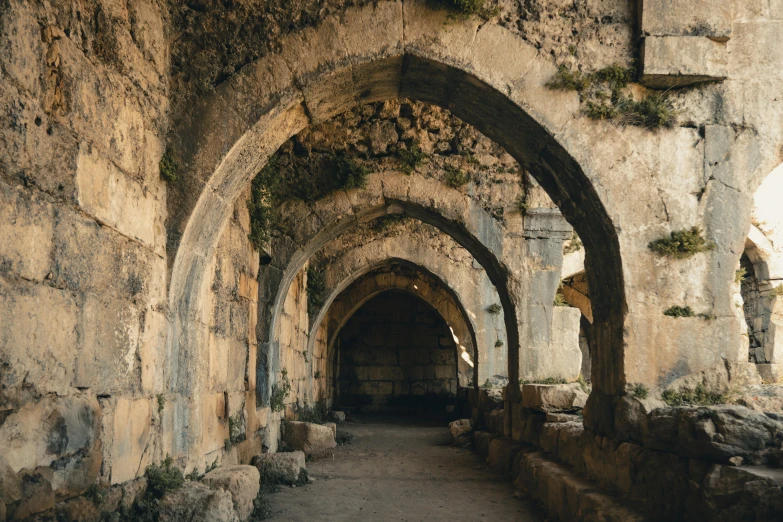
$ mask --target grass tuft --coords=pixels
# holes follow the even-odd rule
[[[645,385],[641,383],[636,383],[638,384],[633,385],[632,392],[633,397],[644,400],[648,397],[649,391]]]
[[[706,387],[700,383],[694,389],[684,388],[678,390],[668,389],[663,392],[662,398],[665,403],[670,406],[705,406],[723,404],[727,403],[729,399],[727,395],[707,391]]]
[[[281,379],[279,383],[273,383],[270,398],[270,407],[273,412],[281,412],[285,410],[285,401],[291,391],[292,387],[288,378],[287,369],[281,369]]]
[[[716,244],[704,238],[699,227],[693,227],[687,230],[674,231],[670,233],[670,237],[658,239],[649,243],[647,248],[660,255],[664,255],[678,259],[686,259],[698,253],[713,250]]]
[[[169,149],[167,149],[161,158],[159,165],[159,172],[162,179],[168,183],[174,182],[178,179],[179,163],[174,159],[173,155]]]
[[[454,188],[458,188],[467,184],[470,180],[470,176],[466,173],[460,169],[455,167],[447,166],[445,169],[445,178],[446,184],[450,187]]]
[[[501,305],[497,303],[494,303],[486,308],[487,312],[493,315],[499,315],[502,310],[502,309]]]
[[[692,317],[696,316],[692,309],[688,306],[683,307],[675,305],[662,312],[666,316],[678,318],[683,317]]]

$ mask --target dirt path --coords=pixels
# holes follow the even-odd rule
[[[451,448],[449,430],[441,425],[423,425],[404,419],[366,418],[354,423],[344,423],[337,428],[355,435],[353,444],[337,447],[334,459],[308,463],[308,471],[315,482],[302,488],[284,488],[272,497],[273,520],[294,522],[329,521],[490,521],[494,522],[513,521],[533,522],[543,520],[530,503],[512,498],[511,484],[498,479],[471,450]]]

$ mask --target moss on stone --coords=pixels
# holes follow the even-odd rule
[[[323,305],[326,291],[326,286],[325,277],[323,271],[319,270],[312,266],[307,268],[307,282],[306,289],[307,293],[308,311],[312,314]]]
[[[496,315],[500,314],[500,313],[502,309],[501,305],[496,303],[494,303],[486,308],[487,312],[491,314]]]
[[[460,169],[455,167],[447,166],[445,169],[445,181],[447,185],[453,188],[458,188],[467,184],[470,180],[470,176],[466,173]]]
[[[165,181],[169,183],[174,182],[178,179],[179,164],[174,158],[170,150],[167,149],[163,155],[159,163],[159,169],[160,177]]]

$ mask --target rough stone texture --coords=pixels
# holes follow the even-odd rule
[[[706,81],[719,81],[725,79],[728,73],[728,52],[727,45],[702,36],[667,36],[663,37],[649,36],[644,39],[642,46],[642,73],[640,81],[647,86],[655,88],[669,88],[688,85]]]
[[[341,411],[330,411],[329,414],[329,418],[337,424],[345,422],[346,418],[345,412]]]
[[[283,439],[292,449],[302,451],[307,456],[322,457],[331,454],[331,450],[335,448],[336,444],[332,430],[325,426],[305,422],[293,421],[285,421],[285,433]]]
[[[602,437],[590,466],[598,470],[611,457],[650,460],[647,477],[677,478],[678,492],[703,483],[708,470],[698,463],[686,472],[668,437],[682,426],[708,441],[704,446],[688,441],[686,451],[721,459],[735,451],[755,454],[767,424],[751,418],[747,446],[733,440],[727,452],[705,418],[656,416],[652,431],[666,449],[631,451],[633,444],[613,438],[622,430],[634,442],[635,420],[654,416],[622,400],[629,384],[645,384],[652,392],[699,379],[722,389],[736,383],[750,346],[738,305],[735,269],[755,226],[769,242],[753,241],[770,275],[759,294],[780,286],[780,228],[765,216],[762,193],[779,212],[779,193],[763,181],[780,163],[783,53],[778,42],[783,24],[780,2],[648,0],[636,14],[631,2],[499,2],[498,16],[450,20],[448,10],[415,0],[352,4],[299,1],[280,6],[206,1],[173,6],[148,0],[31,3],[9,0],[0,7],[0,254],[0,428],[13,473],[32,473],[25,510],[78,494],[87,483],[129,481],[168,452],[189,469],[220,459],[245,459],[254,443],[275,450],[280,416],[267,407],[271,387],[287,367],[293,383],[289,404],[328,396],[326,380],[314,375],[328,366],[325,332],[317,329],[313,365],[301,355],[310,340],[303,269],[314,254],[350,224],[401,211],[439,226],[473,256],[497,290],[504,312],[496,337],[505,335],[507,372],[492,372],[510,380],[542,372],[540,364],[554,359],[552,299],[559,282],[565,216],[585,244],[592,317],[587,332],[594,392],[585,418],[588,430]],[[588,119],[578,94],[546,88],[560,63],[590,71],[614,63],[630,65],[636,52],[635,23],[642,37],[726,49],[725,81],[667,93],[677,112],[677,125],[657,131]],[[296,135],[307,126],[326,125],[340,112],[355,139],[343,138],[374,172],[364,190],[338,191],[330,201],[299,205],[269,255],[281,260],[257,280],[259,258],[248,245],[249,217],[245,210],[248,182],[282,143],[298,154]],[[566,450],[543,414],[517,412],[517,390],[509,390],[504,425],[529,442],[546,437],[549,449]],[[647,243],[697,225],[716,248],[681,261],[652,254]],[[763,347],[764,374],[778,376],[780,313],[772,309]],[[699,52],[662,55],[695,62],[660,64],[667,77],[725,66]],[[418,137],[434,165],[402,175],[396,152]],[[420,98],[451,108],[456,116],[426,107],[411,120],[393,98]],[[160,179],[159,162],[166,148],[180,165],[178,182],[167,184]],[[444,185],[448,167],[468,170],[473,181],[455,190]],[[661,311],[683,305],[714,319],[665,317]],[[69,402],[89,401],[94,419],[74,422]],[[44,437],[63,424],[70,438],[49,448]],[[225,453],[230,424],[249,439]],[[714,428],[740,434],[731,414],[723,412]],[[287,315],[296,326],[270,334],[271,319]],[[720,505],[747,508],[729,500],[738,480],[732,478]],[[524,191],[528,216],[514,202]],[[766,516],[768,512],[738,512],[737,516]],[[648,500],[665,488],[646,488]]]
[[[462,419],[449,423],[449,429],[451,434],[454,439],[456,439],[473,431],[474,427],[472,419]]]
[[[187,481],[181,488],[167,494],[160,502],[160,512],[159,521],[164,522],[178,522],[182,520],[187,520],[195,522],[239,522],[240,518],[235,510],[231,492],[221,489],[213,489],[201,483]]]
[[[271,482],[280,482],[288,484],[296,483],[299,478],[301,470],[306,468],[305,459],[305,453],[302,451],[290,451],[292,452],[274,453],[266,453],[253,457],[253,465],[257,467],[263,480]]]
[[[587,395],[578,383],[572,383],[570,384],[549,385],[531,384],[524,384],[522,387],[522,405],[527,408],[545,412],[570,411],[582,409],[586,405]]]
[[[254,508],[254,501],[260,489],[260,472],[255,466],[240,465],[223,467],[218,468],[208,473],[201,478],[201,482],[213,489],[219,488],[228,491],[231,495],[234,508],[241,521],[248,520]]]

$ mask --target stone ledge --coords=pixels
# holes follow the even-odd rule
[[[524,450],[517,456],[518,462],[514,462],[514,470],[518,472],[514,481],[515,489],[524,495],[538,499],[551,519],[567,521],[578,520],[586,521],[599,520],[607,522],[624,522],[643,521],[643,517],[625,505],[617,498],[599,489],[596,485],[577,476],[566,467],[548,459],[541,453]]]
[[[726,44],[715,41],[705,37],[695,36],[648,36],[643,39],[641,50],[642,66],[641,83],[648,87],[660,89],[685,86],[703,82],[724,80],[728,74],[728,50]]]

